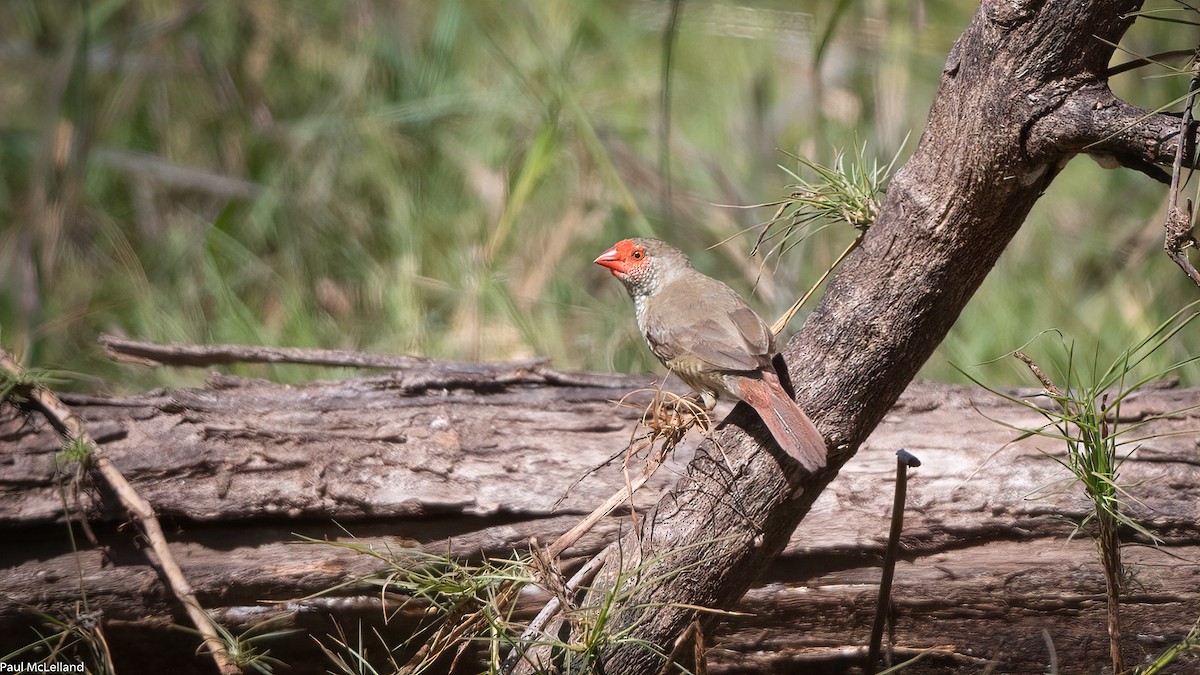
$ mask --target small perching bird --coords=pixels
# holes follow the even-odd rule
[[[750,404],[759,414],[782,449],[811,473],[826,465],[826,441],[808,417],[783,388],[772,361],[775,351],[773,334],[763,320],[727,285],[697,271],[683,252],[661,240],[643,238],[622,240],[593,261],[607,268],[624,284],[635,306],[638,325],[650,349],[663,364],[695,390],[710,410],[719,396],[726,395]]]

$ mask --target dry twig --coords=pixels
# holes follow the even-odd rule
[[[1200,71],[1196,71],[1190,83],[1189,91],[1181,119],[1168,199],[1167,217],[1164,224],[1165,234],[1164,247],[1168,255],[1194,283],[1200,286],[1200,273],[1188,258],[1186,249],[1190,247],[1194,248],[1198,245],[1191,228],[1192,205],[1189,199],[1186,208],[1181,208],[1178,203],[1179,191],[1183,167],[1182,162],[1184,147],[1188,141],[1193,118],[1192,110],[1200,83]],[[1200,69],[1200,62],[1197,62],[1193,69]]]
[[[200,605],[189,582],[169,549],[164,533],[151,505],[132,486],[101,450],[85,429],[81,420],[53,393],[42,385],[33,383],[22,393],[41,410],[60,433],[70,441],[79,440],[91,449],[93,465],[137,522],[151,548],[146,553],[151,563],[161,571],[170,589],[182,604],[222,675],[231,675],[242,672],[219,638],[216,626]],[[0,350],[0,367],[18,380],[22,377],[23,369],[7,352]]]
[[[794,303],[771,327],[772,334],[778,336],[799,310],[832,273],[851,252],[860,245],[862,239],[861,235],[854,239],[840,255],[836,261],[830,266],[805,294]]]
[[[436,364],[432,360],[415,356],[384,354],[374,354],[354,351],[227,344],[206,345],[184,344],[160,344],[132,340],[110,335],[102,335],[99,339],[109,357],[118,360],[152,366],[161,365],[203,367],[244,363],[300,364],[317,366],[386,369],[424,368]],[[532,368],[545,362],[545,358],[501,364],[511,369],[522,366]],[[488,364],[465,364],[477,369]]]

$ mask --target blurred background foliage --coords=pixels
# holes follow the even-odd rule
[[[789,153],[828,163],[836,150],[862,145],[883,164],[915,148],[947,53],[974,13],[974,4],[945,0],[686,0],[252,0],[8,0],[0,5],[0,340],[30,365],[81,373],[74,387],[127,389],[197,383],[204,373],[128,368],[106,360],[95,340],[102,331],[144,340],[362,349],[460,359],[503,359],[545,355],[561,368],[640,371],[658,367],[640,341],[623,289],[590,261],[617,238],[654,234],[692,251],[699,267],[743,290],[770,321],[809,286],[855,235],[850,227],[825,228],[779,259],[748,256],[758,230],[775,208],[730,208],[776,201],[789,192],[786,169],[804,173]],[[1132,171],[1110,171],[1080,157],[1057,180],[921,376],[961,381],[951,362],[971,369],[1054,327],[1083,344],[1116,354],[1198,294],[1161,251],[1164,187]],[[1167,105],[1186,89],[1186,81],[1154,67],[1122,75],[1113,83],[1121,95],[1146,108]],[[1145,54],[1195,46],[1196,32],[1185,26],[1140,20],[1123,46]],[[336,374],[307,368],[244,366],[233,371],[291,381]],[[991,383],[1023,382],[1022,366],[1010,358],[978,368]],[[1189,351],[1185,338],[1160,357],[1164,365]]]

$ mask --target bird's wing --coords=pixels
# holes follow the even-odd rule
[[[681,358],[697,359],[714,370],[752,371],[769,364],[774,338],[765,324],[728,286],[711,278],[696,274],[687,278],[685,283],[673,282],[648,300],[643,319],[643,333],[653,352],[665,363]]]

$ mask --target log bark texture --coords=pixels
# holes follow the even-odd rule
[[[618,627],[629,639],[612,643],[601,658],[609,675],[657,672],[680,634],[699,617],[693,606],[732,608],[793,538],[815,546],[825,532],[801,521],[893,404],[946,334],[1039,198],[1068,160],[1081,151],[1107,154],[1118,161],[1170,163],[1180,140],[1178,117],[1148,114],[1112,96],[1105,79],[1108,62],[1141,3],[1135,0],[1071,2],[1032,0],[983,0],[972,22],[950,53],[917,150],[891,182],[880,216],[828,286],[825,296],[782,352],[799,400],[833,447],[829,467],[809,476],[782,459],[754,414],[744,406],[734,411],[641,525],[608,550],[598,586],[611,586],[637,568],[661,583],[642,585],[624,604],[645,609],[624,613]]]
[[[375,589],[354,585],[325,600],[304,597],[379,568],[376,559],[332,546],[298,544],[300,536],[471,556],[505,556],[535,536],[546,544],[625,483],[616,465],[584,479],[557,511],[551,507],[574,481],[629,441],[636,413],[611,403],[651,378],[560,373],[535,366],[481,368],[474,376],[454,367],[439,378],[436,363],[408,372],[291,387],[216,376],[206,389],[157,391],[126,398],[64,396],[132,484],[154,505],[201,603],[232,629],[292,611],[283,624],[303,628],[327,642],[337,623],[351,633],[378,624],[386,637],[397,641],[413,625],[403,614],[384,627]],[[909,508],[895,587],[896,639],[902,654],[939,646],[914,672],[947,672],[996,660],[1006,672],[1043,672],[1050,659],[1041,629],[1050,631],[1061,673],[1096,672],[1106,659],[1103,575],[1093,545],[1085,536],[1069,541],[1069,518],[1081,518],[1087,503],[1052,458],[1062,451],[1051,442],[1030,440],[999,450],[1015,434],[986,418],[1037,426],[1040,417],[974,388],[920,384],[908,390],[816,503],[805,524],[735,608],[749,614],[721,620],[709,658],[710,672],[847,672],[859,664],[872,619],[894,479],[895,450],[904,446],[924,461],[909,481]],[[81,584],[116,653],[118,672],[206,672],[211,664],[195,656],[196,638],[169,627],[183,620],[105,494],[80,494],[107,555],[77,536],[82,551],[72,554],[52,465],[61,442],[48,424],[6,406],[0,412],[0,523],[6,544],[0,551],[0,654],[31,641],[39,621],[30,608],[65,617],[77,616]],[[1122,472],[1138,501],[1133,514],[1167,542],[1162,548],[1132,547],[1125,552],[1134,572],[1125,610],[1130,662],[1179,640],[1200,613],[1200,465],[1197,436],[1179,434],[1145,441]],[[1200,390],[1163,390],[1141,393],[1123,408],[1124,422],[1132,423],[1200,403]],[[309,637],[299,634],[267,645],[297,673],[322,673],[329,665]],[[568,569],[634,526],[627,512],[604,520],[565,557]],[[691,451],[685,447],[634,500],[647,508],[687,467]],[[1146,434],[1194,431],[1200,424],[1194,411],[1153,421]],[[521,611],[534,612],[548,596],[530,592]]]

